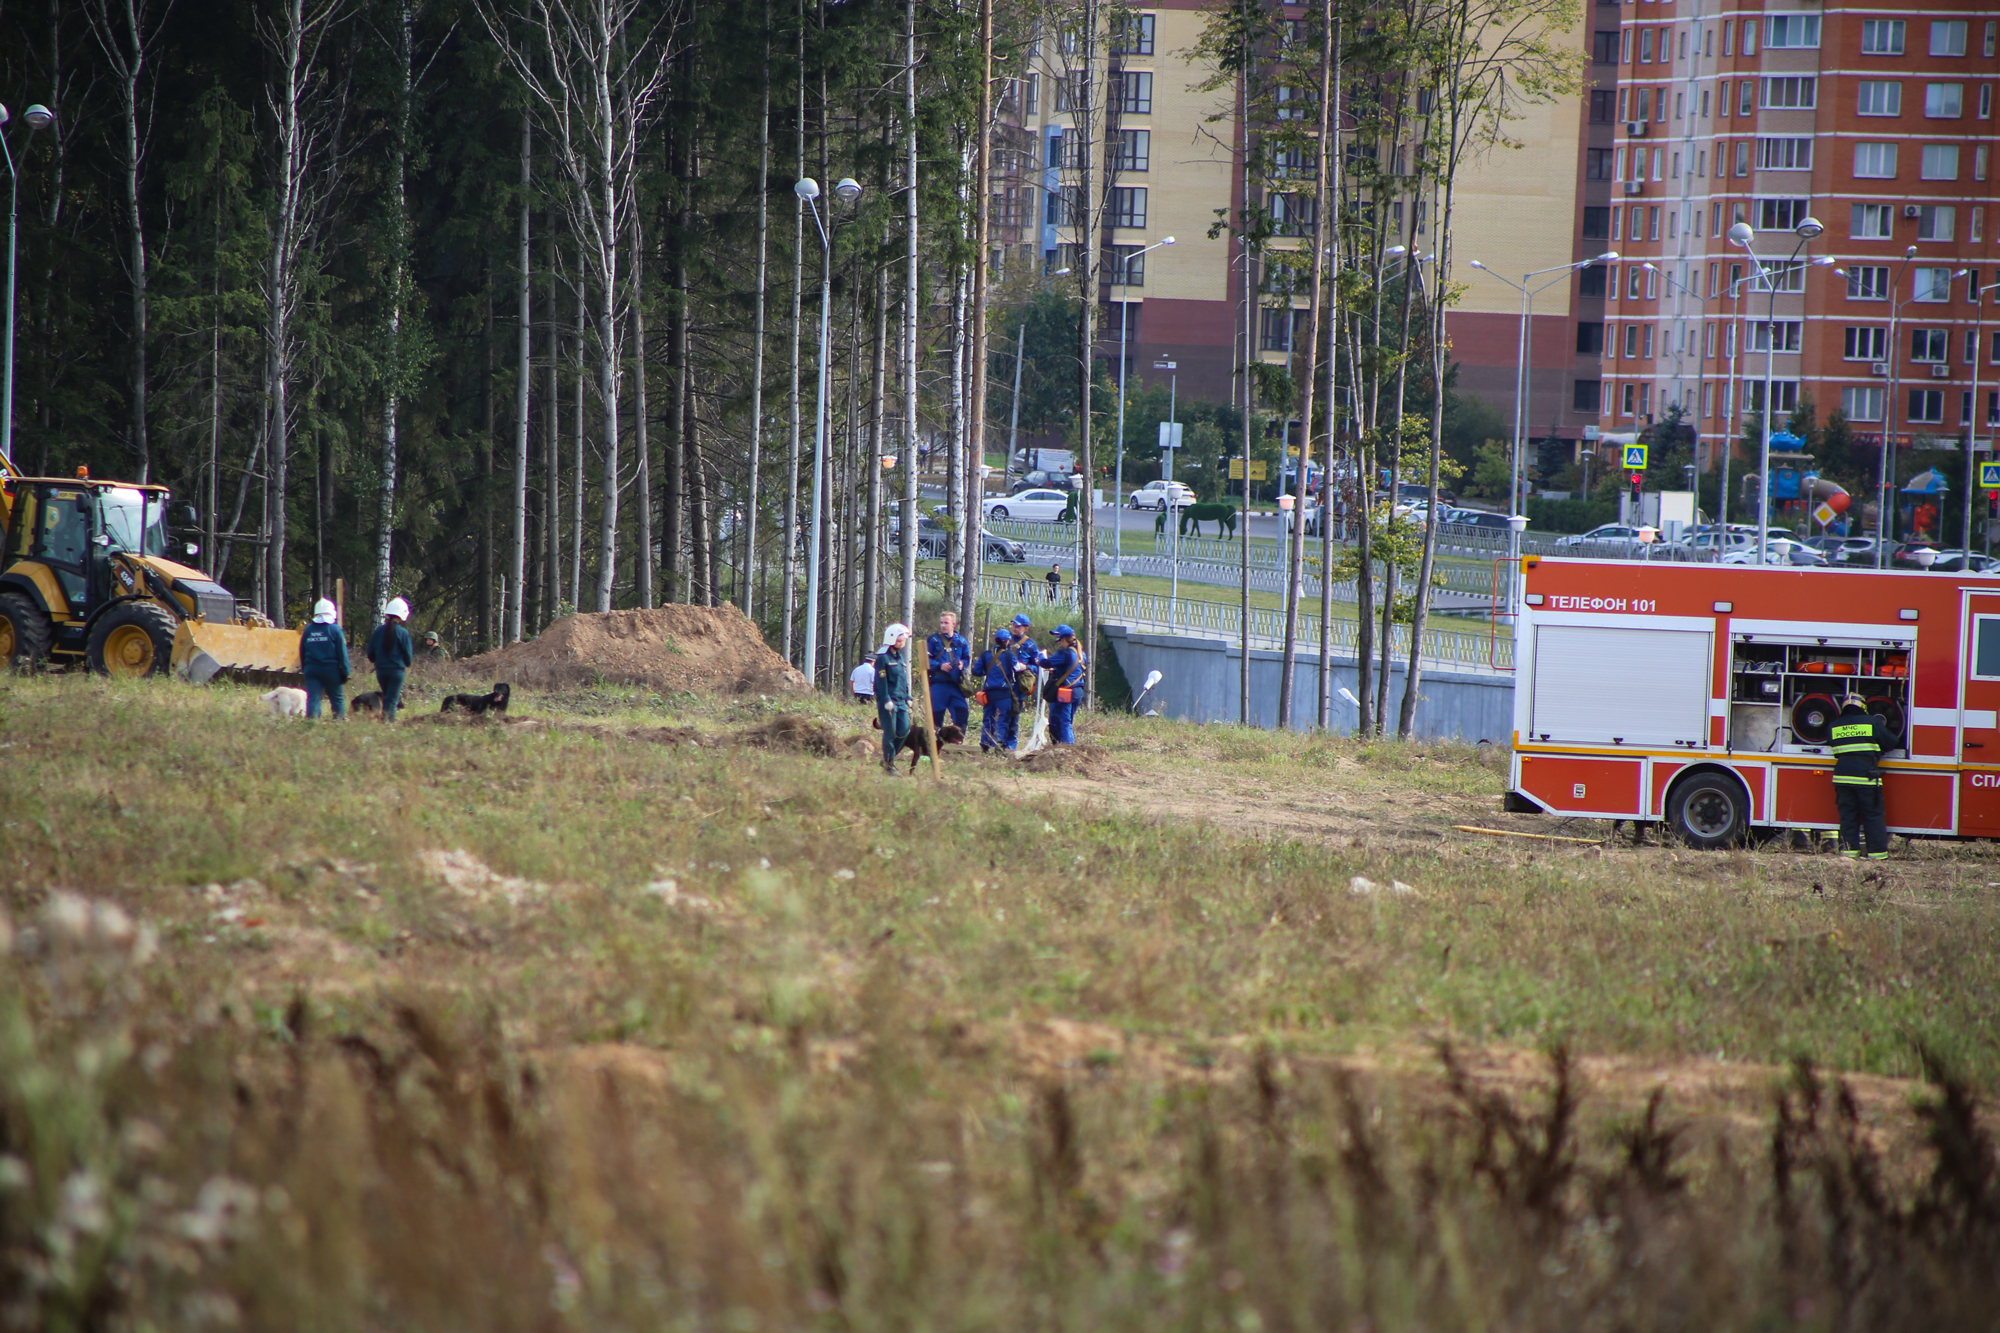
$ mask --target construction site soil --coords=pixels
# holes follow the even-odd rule
[[[715,608],[674,605],[658,608],[571,615],[555,622],[537,638],[455,663],[444,671],[471,681],[506,681],[516,688],[559,690],[614,683],[658,690],[730,694],[804,694],[810,689],[803,676],[766,645],[756,625],[731,604]]]

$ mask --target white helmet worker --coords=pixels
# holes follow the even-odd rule
[[[337,609],[334,603],[329,599],[321,598],[314,603],[312,618],[317,623],[334,623],[337,617]]]
[[[407,623],[411,610],[407,601],[399,596],[391,600],[387,605],[384,612],[385,616],[394,617]]]
[[[910,638],[912,632],[909,626],[900,622],[896,622],[888,626],[885,630],[879,651],[885,652]]]

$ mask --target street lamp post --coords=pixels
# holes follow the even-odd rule
[[[804,178],[795,183],[795,195],[809,206],[822,240],[823,259],[822,270],[818,378],[815,412],[814,477],[809,540],[808,577],[803,673],[816,689],[818,613],[821,574],[827,439],[827,398],[829,387],[831,267],[831,234],[815,203],[821,192],[817,180]],[[842,202],[851,202],[861,194],[861,186],[852,178],[842,178],[834,187],[836,195]],[[915,534],[905,533],[905,541],[915,541]],[[908,459],[905,466],[914,466],[914,459]]]
[[[1171,236],[1123,257],[1118,268],[1119,286],[1127,288],[1127,294],[1120,302],[1120,360],[1119,375],[1118,438],[1115,454],[1113,507],[1114,525],[1114,546],[1111,575],[1122,578],[1122,511],[1124,500],[1122,488],[1122,467],[1125,433],[1129,285],[1131,264],[1153,250],[1175,244],[1175,238]]]
[[[1175,433],[1177,398],[1177,361],[1155,361],[1153,369],[1167,369],[1170,373],[1170,402],[1166,445],[1163,449],[1162,477],[1168,483],[1162,503],[1169,529],[1170,585],[1169,617],[1172,625],[1178,598],[1178,504],[1174,502],[1175,492],[1172,485],[1174,456],[1179,446]]]
[[[1887,349],[1888,385],[1884,403],[1882,445],[1878,460],[1878,495],[1875,564],[1878,569],[1886,567],[1889,520],[1889,488],[1893,470],[1892,457],[1896,393],[1899,386],[1900,359],[1898,349],[1902,280],[1917,253],[1917,246],[1906,246],[1903,264],[1898,270],[1890,289],[1891,317]],[[1833,270],[1842,279],[1850,276],[1845,267]]]
[[[1499,274],[1476,259],[1470,261],[1471,267],[1486,273],[1521,292],[1521,309],[1517,351],[1516,396],[1510,481],[1509,512],[1515,514],[1522,509],[1521,491],[1523,430],[1525,417],[1532,297],[1562,282],[1574,271],[1597,263],[1617,261],[1620,257],[1616,251],[1608,251],[1593,258],[1525,273],[1520,283]],[[1532,289],[1527,285],[1534,277],[1558,271],[1564,275]]]
[[[1773,429],[1773,398],[1775,338],[1775,303],[1778,275],[1766,268],[1753,249],[1755,231],[1748,223],[1738,221],[1728,230],[1728,239],[1744,250],[1769,293],[1766,327],[1767,361],[1764,394],[1763,426],[1760,455],[1757,564],[1766,564],[1770,510],[1770,454]],[[1799,222],[1793,232],[1799,239],[1786,263],[1788,271],[1808,243],[1822,233],[1825,227],[1809,215]],[[1823,257],[1815,265],[1824,266],[1834,262]]]
[[[1966,472],[1964,488],[1962,539],[1963,553],[1961,572],[1970,572],[1970,531],[1973,494],[1977,472],[1976,443],[1977,429],[1986,416],[1978,399],[1980,358],[1983,353],[1983,306],[1987,293],[2000,289],[2000,282],[1979,288],[1974,277],[1971,294],[1975,308],[1970,366],[1971,386],[1971,406],[1967,421]]]
[[[5,293],[4,350],[0,350],[0,362],[4,362],[4,370],[0,370],[0,458],[12,465],[12,442],[18,207],[18,172],[11,148],[6,142],[4,133],[0,133],[0,156],[4,156],[11,182],[10,209],[7,243],[7,275]],[[42,104],[32,104],[24,111],[22,116],[31,134],[53,123],[53,113]],[[5,106],[0,106],[0,127],[4,127],[10,118]]]

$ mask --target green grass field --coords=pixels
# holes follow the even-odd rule
[[[415,679],[412,719],[393,727],[270,719],[251,689],[61,678],[0,682],[0,891],[12,944],[0,982],[0,1326],[336,1328],[1938,1328],[1979,1326],[2000,1246],[2000,1178],[1982,1103],[2000,1093],[2000,860],[1989,845],[1917,845],[1875,875],[1825,856],[1479,836],[1454,824],[1602,839],[1608,829],[1499,814],[1505,758],[1461,747],[1293,737],[1155,721],[1089,718],[1082,750],[1029,764],[954,753],[940,775],[882,775],[861,713],[807,700],[668,698],[617,688],[518,699],[507,724],[430,721],[441,686]]]

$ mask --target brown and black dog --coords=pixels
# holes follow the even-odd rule
[[[495,684],[493,692],[485,695],[467,694],[462,693],[444,696],[440,712],[452,712],[456,707],[476,715],[491,713],[497,716],[506,714],[510,696],[510,686],[503,681]]]
[[[383,712],[383,694],[377,690],[355,695],[347,704],[351,714],[373,714],[379,719]]]
[[[929,753],[928,731],[925,723],[914,719],[903,745],[903,751],[909,753],[911,770],[913,774],[919,761]],[[938,728],[937,738],[939,746],[963,744],[965,732],[954,723],[948,721]],[[879,716],[872,722],[875,730],[882,730]]]

